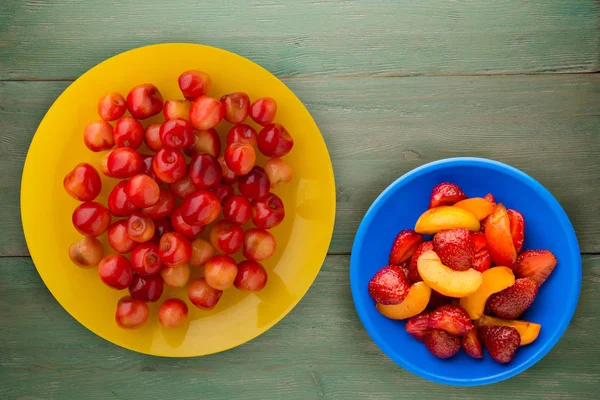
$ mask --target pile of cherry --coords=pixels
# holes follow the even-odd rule
[[[102,158],[100,169],[108,177],[120,179],[108,196],[108,208],[94,201],[102,189],[100,175],[92,165],[80,163],[64,178],[63,184],[69,195],[82,202],[72,213],[73,225],[84,237],[72,244],[69,250],[70,259],[80,267],[97,267],[101,281],[115,290],[129,289],[129,294],[118,301],[115,320],[120,327],[132,329],[142,326],[149,318],[148,302],[159,301],[165,285],[180,288],[187,286],[191,267],[204,267],[204,277],[189,282],[188,297],[197,308],[209,310],[215,307],[224,290],[232,286],[244,291],[261,291],[267,283],[267,274],[260,262],[274,255],[277,241],[268,230],[280,224],[285,215],[283,201],[269,190],[292,179],[291,167],[282,158],[293,148],[293,139],[282,125],[273,123],[278,106],[273,98],[264,97],[251,102],[247,94],[239,92],[224,95],[220,100],[207,95],[211,86],[211,77],[202,71],[190,70],[179,75],[178,83],[185,100],[164,100],[157,87],[149,83],[134,87],[125,98],[117,92],[108,93],[98,101],[98,113],[102,120],[88,124],[84,131],[84,143],[93,152],[108,151]],[[177,327],[187,320],[188,310],[185,302],[174,297],[164,301],[158,312],[159,322],[166,327]],[[221,157],[221,142],[215,127],[223,120],[235,125],[227,133],[225,151]],[[139,122],[162,112],[166,121],[161,124],[153,123],[145,127]],[[106,232],[114,253],[105,255],[102,243],[96,238]],[[257,165],[255,145],[269,160],[261,167]],[[262,128],[259,133],[244,122],[248,116]],[[210,225],[210,242],[197,236]],[[238,264],[231,256],[240,250],[246,259]],[[251,220],[255,227],[243,231],[243,226]],[[123,218],[111,223],[112,217]],[[116,121],[114,127],[107,121]]]

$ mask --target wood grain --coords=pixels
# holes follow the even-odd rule
[[[0,79],[73,79],[104,59],[129,49],[154,43],[177,42],[202,43],[227,49],[252,59],[279,76],[441,75],[587,72],[600,70],[600,37],[597,30],[600,4],[593,0],[571,1],[567,0],[441,1],[417,2],[410,0],[331,1],[297,0],[276,1],[144,0],[129,1],[59,0],[3,0],[0,10]]]
[[[29,258],[0,258],[0,272],[11,279],[0,279],[0,311],[3,321],[0,337],[0,399],[128,399],[132,398],[213,399],[416,399],[420,398],[491,399],[518,393],[520,399],[572,399],[593,398],[600,378],[600,348],[597,343],[597,333],[600,328],[599,306],[600,256],[584,256],[583,261],[583,284],[578,309],[570,326],[556,347],[542,360],[523,374],[502,383],[478,388],[452,388],[427,382],[405,371],[386,357],[371,340],[358,319],[349,291],[348,256],[328,256],[318,277],[306,296],[286,318],[273,328],[253,341],[227,352],[200,358],[172,359],[147,356],[124,350],[101,339],[81,326],[60,307],[44,286]]]
[[[331,155],[337,182],[337,215],[335,231],[330,249],[330,253],[348,253],[360,221],[371,203],[384,188],[404,173],[429,161],[454,156],[477,156],[495,159],[511,164],[535,177],[554,194],[566,210],[576,229],[582,251],[586,253],[600,252],[600,208],[596,205],[600,194],[600,170],[597,166],[600,153],[600,74],[583,75],[464,77],[447,77],[302,79],[296,78],[284,80],[307,106],[323,133]],[[0,188],[0,224],[4,230],[0,240],[0,256],[28,255],[22,234],[19,213],[19,189],[22,167],[29,143],[39,122],[50,105],[66,86],[68,82],[0,82]]]

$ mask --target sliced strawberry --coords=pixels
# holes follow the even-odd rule
[[[429,328],[443,330],[449,333],[457,335],[463,335],[469,332],[474,326],[468,314],[462,307],[455,305],[445,305],[438,308],[429,315]]]
[[[485,195],[484,198],[485,199],[491,202],[491,203],[495,203],[495,199],[493,195],[490,193],[489,193]]]
[[[557,264],[557,260],[553,253],[548,250],[528,250],[519,255],[516,272],[517,276],[533,278],[539,285],[543,284],[549,276]]]
[[[423,342],[426,335],[430,330],[429,325],[429,313],[424,313],[410,318],[407,322],[405,326],[406,331],[411,335],[418,341]]]
[[[478,331],[476,326],[472,330],[462,337],[462,346],[466,353],[470,356],[474,358],[483,358],[483,351],[481,342],[478,336]]]
[[[512,360],[521,341],[518,331],[514,327],[500,326],[482,326],[479,330],[480,336],[486,348],[494,360],[501,363],[507,363]]]
[[[459,228],[451,230],[438,232],[433,239],[433,249],[440,258],[443,264],[455,270],[464,271],[472,267],[474,252],[474,246],[472,237],[470,231],[464,228]]]
[[[511,234],[516,252],[520,252],[523,246],[524,239],[524,235],[525,223],[523,215],[519,212],[512,209],[508,209],[507,212],[509,218],[510,224]]]
[[[477,252],[482,249],[486,248],[487,244],[486,240],[485,235],[483,232],[479,231],[480,232],[473,232],[471,233],[474,245],[474,251]]]
[[[461,188],[456,185],[452,183],[447,182],[443,182],[435,186],[432,191],[430,198],[429,208],[431,208],[446,205],[452,205],[458,202],[467,198]]]
[[[486,248],[480,250],[474,255],[472,267],[476,270],[480,272],[484,272],[491,267],[492,261],[491,256]]]
[[[389,259],[389,264],[395,265],[399,265],[410,259],[417,249],[418,246],[424,241],[423,237],[412,230],[407,229],[398,233],[394,241]]]
[[[424,253],[429,250],[433,250],[433,243],[430,241],[421,243],[413,255],[410,261],[409,270],[409,280],[413,283],[417,282],[422,281],[422,279],[418,272],[417,263],[419,257]]]
[[[461,339],[457,336],[441,330],[432,330],[424,337],[424,343],[428,350],[434,355],[440,358],[445,359],[449,358],[457,354],[461,346]]]
[[[538,285],[533,279],[527,278],[520,278],[515,280],[513,285],[497,293],[493,294],[489,297],[489,304],[491,311],[501,318],[506,319],[517,319],[534,301],[538,291]]]
[[[487,248],[494,263],[500,266],[505,266],[514,270],[516,266],[516,262],[517,254],[513,242],[510,227],[510,221],[505,207],[499,203],[494,212],[487,218],[485,228],[485,233],[487,244]]]
[[[407,295],[410,288],[410,284],[403,269],[397,266],[390,265],[383,268],[376,273],[369,283],[368,288],[370,296],[377,302],[385,305],[398,304],[402,302]]]

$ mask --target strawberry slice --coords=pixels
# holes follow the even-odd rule
[[[486,240],[485,235],[483,232],[479,231],[480,232],[473,232],[471,233],[474,245],[474,251],[477,252],[487,247],[487,243]]]
[[[467,197],[460,187],[452,183],[446,182],[442,182],[434,187],[431,194],[430,199],[429,208],[432,208],[445,205],[452,205],[458,202],[467,198]]]
[[[557,264],[557,259],[551,251],[547,250],[528,250],[519,255],[517,266],[516,275],[523,277],[528,277],[536,281],[538,285],[542,285],[549,276]]]
[[[484,198],[485,199],[491,202],[491,203],[495,203],[495,199],[493,195],[490,193],[489,193],[485,195]]]
[[[429,325],[429,313],[425,313],[410,318],[407,322],[405,326],[406,331],[416,339],[420,342],[424,341],[425,337],[430,330]]]
[[[417,248],[424,240],[421,235],[410,229],[406,229],[399,232],[394,241],[389,259],[389,264],[396,265],[400,265],[411,259]]]
[[[433,249],[437,254],[444,265],[458,271],[464,271],[472,267],[474,252],[474,246],[472,236],[469,230],[461,227],[456,229],[438,232],[433,239]]]
[[[429,319],[429,328],[442,330],[455,335],[463,335],[469,332],[474,326],[467,312],[462,307],[454,305],[446,305],[439,307],[430,314]]]
[[[409,280],[413,283],[417,282],[422,281],[422,279],[418,271],[418,259],[421,255],[427,251],[433,250],[433,243],[430,241],[421,243],[413,255],[410,261],[409,268]]]
[[[461,339],[457,336],[441,330],[433,330],[425,334],[424,343],[428,350],[434,355],[439,358],[446,359],[453,356],[459,352],[461,345]]]
[[[487,270],[491,267],[492,261],[488,250],[484,248],[480,250],[474,254],[472,267],[479,272],[483,272]]]
[[[512,360],[521,341],[518,331],[514,327],[500,326],[482,326],[479,331],[481,338],[486,348],[494,360],[500,363],[507,363]]]
[[[509,267],[514,270],[516,266],[517,255],[512,238],[510,227],[510,222],[506,208],[500,202],[494,212],[487,218],[485,226],[485,233],[487,244],[487,248],[493,261],[496,265]]]
[[[474,358],[483,358],[483,351],[481,342],[478,336],[477,326],[472,329],[472,330],[462,337],[462,346],[466,353],[470,356]]]
[[[511,234],[516,252],[520,252],[523,246],[524,239],[524,235],[525,223],[523,215],[519,212],[512,209],[508,209],[507,212],[509,218],[510,224]]]

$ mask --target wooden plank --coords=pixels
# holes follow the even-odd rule
[[[584,256],[583,261],[583,286],[577,311],[571,325],[555,348],[542,360],[523,374],[499,384],[478,388],[451,388],[426,382],[403,370],[386,357],[371,340],[358,319],[349,291],[348,256],[329,256],[313,286],[295,309],[281,322],[265,334],[246,344],[227,352],[201,358],[172,359],[147,356],[124,350],[101,339],[80,325],[66,313],[47,291],[28,258],[0,258],[0,270],[5,279],[0,280],[0,315],[3,321],[0,340],[0,399],[64,399],[68,398],[109,399],[146,398],[203,399],[313,399],[402,399],[435,398],[490,399],[517,392],[522,399],[556,398],[565,399],[596,398],[600,375],[600,348],[597,343],[600,318],[597,311],[600,306],[600,256]]]
[[[338,195],[336,228],[330,249],[331,253],[348,253],[359,223],[370,204],[385,187],[406,172],[429,161],[452,156],[478,156],[491,158],[508,163],[529,173],[553,192],[566,210],[576,229],[583,253],[600,252],[600,208],[596,205],[600,194],[600,139],[600,75],[581,75],[466,77],[437,77],[340,79],[290,79],[284,80],[306,104],[321,129],[329,148],[336,176]],[[4,229],[0,242],[0,256],[28,255],[20,224],[18,198],[21,172],[28,145],[39,122],[47,109],[68,83],[64,82],[0,82],[0,180],[0,224]]]
[[[566,0],[531,1],[513,0],[478,2],[464,0],[415,2],[410,0],[330,1],[296,0],[282,2],[270,1],[229,1],[149,0],[132,2],[63,0],[43,1],[4,0],[0,9],[0,79],[72,79],[106,58],[132,48],[156,43],[177,42],[202,43],[227,49],[252,59],[279,76],[384,75],[417,75],[496,74],[597,71],[600,67],[600,37],[597,31],[600,4],[593,0],[570,1]]]

